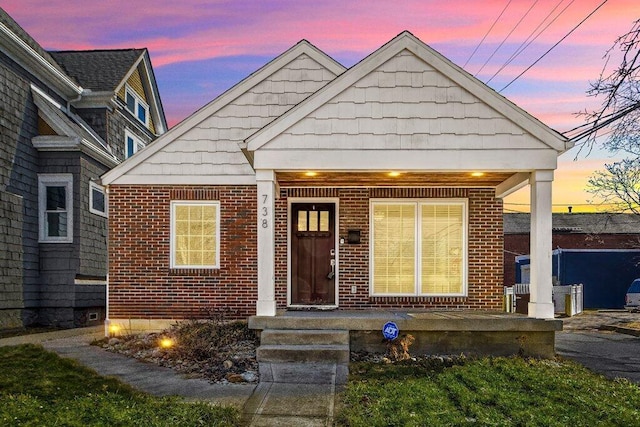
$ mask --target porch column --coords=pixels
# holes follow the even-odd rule
[[[531,173],[530,180],[531,195],[530,236],[530,302],[528,306],[528,316],[533,318],[554,319],[554,308],[552,298],[552,192],[553,170],[538,170]]]
[[[257,303],[256,314],[260,316],[275,316],[276,312],[275,291],[275,248],[274,215],[276,191],[276,185],[275,172],[272,170],[256,170],[257,190],[257,222],[257,249],[258,261],[257,265],[258,271],[258,299]]]

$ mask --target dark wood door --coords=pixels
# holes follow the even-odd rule
[[[291,301],[292,305],[335,305],[335,203],[293,203],[291,213]]]

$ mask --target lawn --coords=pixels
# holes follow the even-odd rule
[[[115,379],[105,378],[71,360],[63,359],[35,344],[0,348],[0,425],[7,426],[231,426],[239,425],[239,414],[236,409],[218,407],[203,403],[188,403],[176,398],[157,398],[137,391]]]
[[[572,362],[548,360],[528,360],[520,358],[484,358],[475,360],[459,360],[457,365],[449,366],[431,361],[420,366],[396,364],[390,365],[360,362],[350,365],[351,376],[339,404],[338,423],[344,426],[532,426],[640,426],[640,388],[626,380],[610,381]]]

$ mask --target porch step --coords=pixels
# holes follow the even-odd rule
[[[347,376],[350,355],[349,338],[349,331],[340,330],[294,330],[265,329],[261,333],[261,343],[256,352],[262,382],[312,383],[325,384],[330,383],[345,384]]]

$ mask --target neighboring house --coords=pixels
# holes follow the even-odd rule
[[[532,200],[532,294],[529,317],[553,318],[550,253],[551,249],[551,186],[558,155],[571,147],[570,142],[455,65],[406,31],[402,33],[348,70],[307,42],[301,41],[182,122],[137,155],[101,177],[110,194],[108,321],[131,330],[164,327],[173,320],[201,315],[207,309],[231,310],[236,317],[273,316],[281,309],[439,309],[498,310],[502,309],[503,239],[502,197],[530,183]]]
[[[104,318],[107,268],[107,230],[108,202],[105,188],[100,184],[99,177],[166,131],[166,123],[147,49],[68,52],[47,52],[0,8],[0,133],[2,140],[0,154],[0,328],[11,328],[34,324],[53,325],[67,327],[98,322]]]
[[[553,213],[552,218],[552,249],[559,249],[625,249],[637,249],[640,245],[640,216],[635,214],[613,213]],[[504,286],[512,286],[516,281],[516,257],[529,254],[530,248],[530,213],[510,213],[504,215]]]

